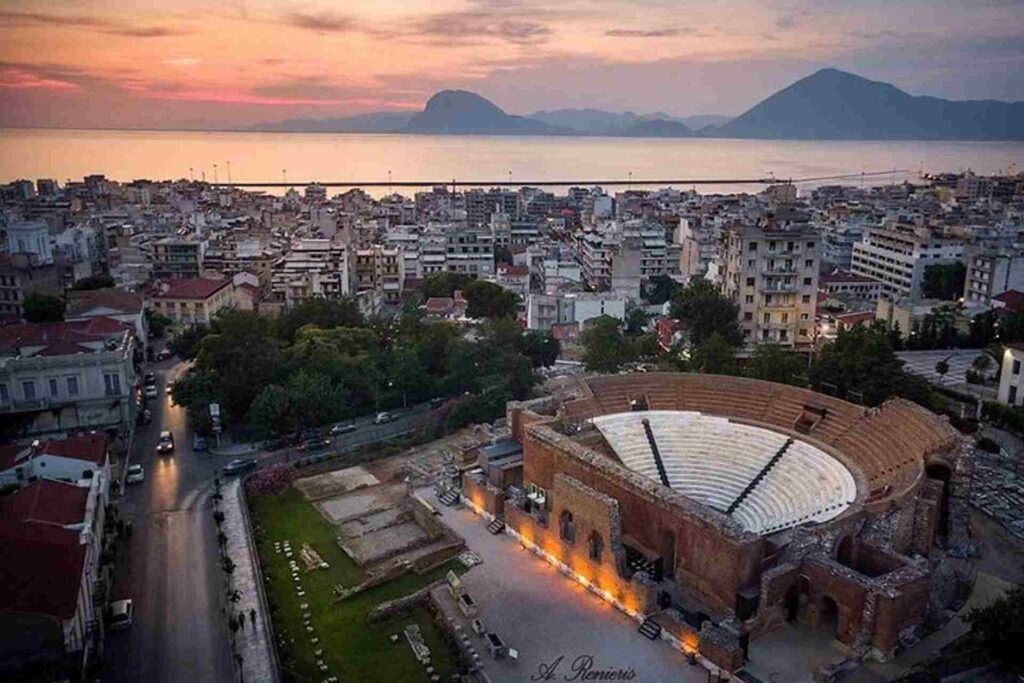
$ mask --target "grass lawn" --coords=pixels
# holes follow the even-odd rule
[[[278,649],[285,681],[291,672],[311,681],[322,681],[327,675],[337,676],[342,681],[415,681],[428,679],[423,668],[416,660],[403,635],[398,644],[390,642],[389,635],[401,632],[405,624],[418,623],[431,653],[433,667],[443,680],[450,680],[456,665],[455,656],[447,647],[438,628],[425,608],[420,608],[386,623],[369,626],[367,614],[377,604],[412,592],[444,575],[448,569],[458,569],[449,563],[425,575],[409,574],[336,604],[332,592],[334,585],[354,586],[364,579],[363,571],[337,546],[335,529],[291,485],[281,496],[249,496],[249,502],[254,524],[259,527],[257,543],[264,572],[271,577],[264,583],[269,599],[276,610],[273,619],[276,636],[285,638],[285,645]],[[302,599],[297,596],[284,553],[274,553],[273,542],[289,540],[295,561],[303,542],[309,543],[331,567],[327,570],[301,571],[301,583],[306,594]],[[299,604],[308,603],[315,634],[306,633]],[[321,672],[315,665],[317,648],[323,650],[322,658],[329,668],[327,673]],[[315,646],[310,641],[311,634],[320,638]]]

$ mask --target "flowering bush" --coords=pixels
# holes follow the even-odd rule
[[[251,495],[279,495],[288,487],[295,478],[296,472],[290,464],[279,463],[260,470],[247,480],[247,492]]]

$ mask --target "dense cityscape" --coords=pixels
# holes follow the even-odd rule
[[[1024,494],[1021,433],[1024,428],[1024,175],[963,172],[877,186],[772,184],[731,195],[665,188],[428,188],[410,193],[330,190],[315,183],[274,194],[191,180],[18,180],[0,187],[0,483],[0,615],[5,635],[0,668],[6,680],[516,680],[581,672],[639,680],[804,680],[905,680],[912,662],[932,673],[1012,667],[1021,660],[1004,645],[1020,628],[1020,587],[987,610],[969,611],[1023,580]]]

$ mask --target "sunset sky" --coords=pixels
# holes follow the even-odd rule
[[[378,0],[371,2],[298,3],[275,0],[0,0],[0,126],[161,127],[232,127],[296,117],[318,118],[392,109],[418,109],[438,89],[459,87],[479,92],[510,112],[524,114],[541,108],[592,107],[618,111],[737,114],[774,91],[822,67],[833,66],[892,83],[912,93],[952,98],[1024,100],[1024,0],[726,0],[717,2],[686,0]]]

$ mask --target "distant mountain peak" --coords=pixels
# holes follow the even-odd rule
[[[429,98],[423,111],[412,118],[406,128],[409,132],[420,133],[462,134],[566,134],[566,130],[538,121],[508,114],[489,100],[476,93],[463,90],[441,90]]]

